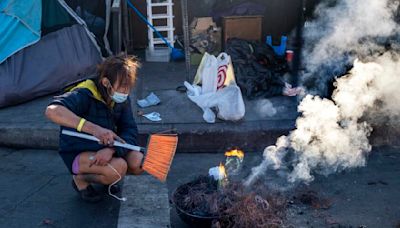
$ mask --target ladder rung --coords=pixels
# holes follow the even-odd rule
[[[171,6],[174,4],[172,3],[165,2],[161,3],[151,3],[150,5],[151,7],[166,6]]]
[[[175,17],[173,15],[163,14],[154,14],[150,17],[153,19],[164,19],[171,18]]]
[[[161,31],[173,31],[176,29],[174,27],[164,26],[155,26],[156,30]]]
[[[160,38],[154,38],[153,43],[156,44],[164,44],[164,41]],[[167,39],[166,40],[170,43],[171,43],[173,42]]]

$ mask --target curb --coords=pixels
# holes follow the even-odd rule
[[[177,152],[206,152],[208,153],[223,152],[232,147],[238,147],[247,151],[258,151],[275,142],[276,138],[289,132],[294,126],[294,120],[280,120],[278,121],[261,121],[233,123],[229,122],[223,122],[212,124],[164,124],[160,125],[154,124],[147,124],[137,125],[140,130],[138,140],[140,145],[146,145],[149,134],[175,129],[179,136],[179,140]],[[58,150],[59,127],[51,123],[41,124],[40,127],[29,124],[20,123],[10,126],[0,125],[0,146],[19,148],[45,149]]]
[[[273,121],[260,121],[235,123],[227,122],[223,122],[212,124],[138,124],[140,130],[138,139],[140,145],[146,145],[148,136],[150,134],[172,129],[176,130],[179,136],[179,140],[177,152],[197,152],[212,153],[223,152],[232,147],[238,147],[246,151],[262,151],[266,146],[274,144],[279,136],[288,134],[295,126],[295,120],[277,120]],[[40,127],[30,124],[21,123],[10,126],[0,124],[0,146],[19,148],[45,149],[58,150],[59,127],[51,123],[41,124]],[[371,146],[382,146],[387,145],[396,146],[400,146],[400,140],[397,139],[400,135],[400,127],[387,124],[375,128],[370,137]]]

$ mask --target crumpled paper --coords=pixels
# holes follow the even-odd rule
[[[149,120],[152,121],[157,122],[162,120],[161,117],[160,113],[156,112],[152,112],[150,113],[142,115]]]
[[[158,98],[153,92],[149,94],[146,98],[139,100],[137,100],[137,104],[142,108],[143,108],[159,104],[161,102],[159,98]]]
[[[209,169],[209,176],[213,177],[214,179],[214,180],[218,181],[219,180],[223,180],[225,178],[225,174],[221,172],[220,173],[220,169],[219,166],[215,166],[217,167],[213,167]]]

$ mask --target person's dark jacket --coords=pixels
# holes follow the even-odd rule
[[[78,116],[84,118],[89,121],[102,127],[112,130],[129,144],[137,145],[137,134],[138,136],[137,126],[134,120],[129,96],[127,100],[121,104],[115,103],[112,108],[108,108],[97,89],[95,83],[91,80],[87,80],[80,83],[69,91],[59,96],[55,97],[51,104],[60,105],[64,106]],[[107,147],[96,142],[71,136],[63,135],[60,130],[60,134],[59,153],[70,153],[76,155],[82,152],[89,151],[95,152],[105,147]],[[118,147],[115,147],[117,156],[124,156],[130,150]],[[61,130],[66,129],[75,131],[77,130],[61,126]]]

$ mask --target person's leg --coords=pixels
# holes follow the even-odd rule
[[[129,151],[125,157],[127,164],[128,168],[127,172],[128,174],[139,175],[143,173],[143,169],[141,167],[142,162],[143,158],[144,158],[143,153],[136,151]]]
[[[95,155],[95,152],[84,152],[80,154],[79,161],[79,171],[77,175],[76,175],[74,179],[78,189],[84,189],[91,183],[97,183],[105,185],[108,185],[116,181],[121,175],[121,179],[126,174],[127,168],[127,163],[124,159],[120,158],[113,158],[109,163],[118,173],[115,172],[112,168],[107,165],[106,166],[90,165],[91,163],[89,157]]]

